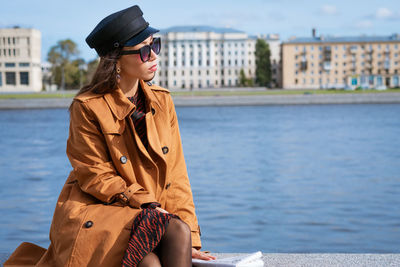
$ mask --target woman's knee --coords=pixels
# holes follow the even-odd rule
[[[169,227],[170,225],[173,231],[178,233],[181,235],[186,236],[190,236],[191,232],[191,231],[190,227],[186,223],[179,219],[172,218],[169,223]]]
[[[155,253],[151,252],[149,254],[145,255],[141,261],[139,262],[138,267],[160,267],[162,266],[159,258]]]

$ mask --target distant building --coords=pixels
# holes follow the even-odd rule
[[[283,88],[290,88],[376,88],[399,87],[400,63],[400,35],[396,34],[388,36],[332,37],[315,36],[315,30],[313,30],[313,37],[307,38],[294,38],[282,44],[282,52]]]
[[[0,92],[12,92],[41,91],[42,87],[41,56],[41,32],[35,29],[25,29],[17,27],[13,28],[0,28]]]
[[[250,37],[245,33],[234,29],[216,28],[205,26],[183,26],[181,27],[174,27],[163,30],[157,35],[162,37],[162,46],[159,63],[159,70],[154,80],[155,83],[170,89],[184,89],[234,87],[239,85],[239,81],[240,69],[244,70],[246,77],[253,79],[255,78],[255,46],[256,40]]]
[[[258,38],[263,39],[268,43],[271,54],[270,58],[271,64],[271,77],[272,81],[271,83],[271,87],[282,87],[281,63],[281,42],[279,34],[269,34],[267,35],[262,35],[258,36]]]

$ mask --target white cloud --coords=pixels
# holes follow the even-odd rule
[[[321,8],[321,12],[326,15],[334,15],[338,14],[338,11],[336,6],[332,5],[323,5]]]
[[[375,17],[379,19],[389,19],[394,17],[394,13],[390,10],[388,8],[382,7],[380,9],[379,7],[377,11],[376,12]]]
[[[373,22],[370,20],[362,20],[360,21],[359,21],[355,24],[356,28],[367,29],[369,29],[373,27]]]

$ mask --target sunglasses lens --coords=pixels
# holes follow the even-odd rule
[[[150,46],[147,45],[141,48],[140,49],[140,55],[143,62],[147,62],[150,58],[151,49]]]
[[[160,51],[161,47],[161,42],[160,38],[154,38],[152,46],[152,51],[153,49],[154,53],[158,55]]]

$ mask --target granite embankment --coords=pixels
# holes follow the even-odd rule
[[[357,104],[400,103],[400,92],[388,92],[386,93],[369,93],[361,94],[357,93],[335,94],[303,94],[281,95],[255,95],[221,96],[174,96],[174,101],[176,106],[237,106],[260,105],[269,105],[324,104]],[[70,104],[73,98],[49,98],[11,99],[0,99],[0,109],[25,109],[48,108],[67,108]]]
[[[324,254],[297,254],[275,253],[264,253],[263,256],[264,266],[284,266],[293,267],[302,266],[317,267],[324,266],[328,267],[333,266],[369,266],[373,267],[396,266],[400,266],[400,254],[332,254],[328,253]],[[229,253],[217,253],[212,255],[214,255],[220,258],[236,256],[241,254]],[[2,265],[9,256],[9,254],[0,254],[0,265]]]

